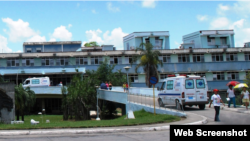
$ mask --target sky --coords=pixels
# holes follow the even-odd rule
[[[226,29],[234,29],[235,35],[235,47],[243,47],[244,42],[250,42],[250,1],[161,1],[153,0],[147,1],[143,0],[139,1],[0,1],[0,53],[13,52],[22,52],[23,42],[67,41],[82,41],[82,47],[86,42],[95,41],[100,45],[105,44],[112,44],[119,50],[123,49],[123,37],[133,32],[152,31],[169,31],[170,37],[170,49],[178,48],[182,42],[182,36],[194,32],[201,30]]]

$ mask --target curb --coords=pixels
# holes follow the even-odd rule
[[[129,128],[111,129],[87,129],[83,130],[79,129],[78,130],[74,129],[64,130],[56,130],[48,131],[44,130],[36,131],[34,130],[22,131],[2,132],[0,130],[0,136],[5,136],[22,135],[51,135],[68,134],[85,134],[102,133],[110,133],[133,132],[150,131],[157,131],[168,130],[170,129],[170,125],[166,126],[151,127],[133,128]],[[188,114],[193,114],[199,116],[200,116],[203,118],[202,120],[190,123],[182,124],[180,125],[199,125],[206,124],[207,122],[207,118],[203,116],[197,114],[191,113]]]

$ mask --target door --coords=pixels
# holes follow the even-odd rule
[[[186,78],[184,87],[185,92],[184,90],[185,96],[185,102],[195,102],[196,100],[196,94],[195,83],[195,79],[191,78],[188,79],[187,80]]]
[[[195,86],[196,84],[196,97],[197,101],[207,101],[207,93],[206,82],[205,84],[206,81],[202,78],[194,80],[196,81]]]
[[[25,80],[23,83],[23,87],[27,87],[30,86],[30,80]]]

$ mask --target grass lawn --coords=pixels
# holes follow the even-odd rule
[[[43,124],[42,121],[41,115],[33,115],[23,117],[25,118],[24,124],[0,124],[0,130],[19,129],[45,129],[72,128],[83,128],[98,127],[125,126],[138,125],[156,123],[163,123],[176,121],[181,120],[181,118],[176,116],[161,114],[157,114],[155,115],[151,113],[149,113],[143,110],[139,111],[134,111],[135,119],[123,119],[127,116],[122,116],[118,118],[111,120],[103,120],[97,121],[93,120],[81,121],[63,121],[62,119],[63,115],[47,115],[43,117]],[[31,125],[30,122],[31,119],[41,122],[37,125]],[[45,123],[46,119],[50,120],[50,123]]]

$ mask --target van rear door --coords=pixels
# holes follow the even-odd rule
[[[196,100],[199,101],[207,101],[207,88],[206,84],[207,84],[205,79],[203,78],[198,78],[195,80],[196,90]]]
[[[196,94],[195,83],[195,79],[191,78],[187,78],[186,80],[185,78],[185,87],[184,85],[185,89],[184,88],[185,92],[184,90],[185,95],[185,102],[192,102],[196,101]]]

